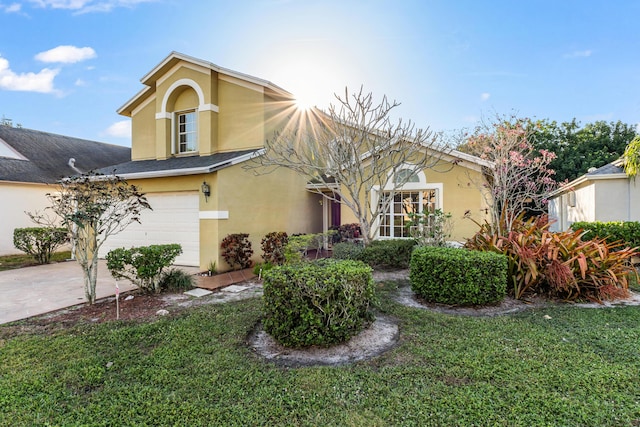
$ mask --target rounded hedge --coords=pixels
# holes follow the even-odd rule
[[[374,285],[371,268],[360,261],[327,259],[309,263],[288,264],[276,267],[264,273],[264,307],[265,315],[263,323],[265,330],[280,343],[289,347],[305,347],[313,345],[327,346],[346,341],[363,329],[366,323],[375,319],[369,310],[374,300]]]
[[[414,250],[411,257],[410,274],[411,289],[420,297],[429,302],[456,305],[482,305],[502,301],[506,295],[507,281],[507,257],[501,254],[490,252],[471,251],[463,249],[435,247],[419,247]]]

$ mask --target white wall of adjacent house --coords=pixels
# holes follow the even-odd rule
[[[110,236],[104,243],[99,252],[99,257],[105,257],[110,250],[122,247],[126,248],[162,244],[179,243],[182,247],[183,253],[176,260],[175,264],[189,266],[199,266],[199,196],[197,192],[174,192],[166,193],[146,194],[147,199],[153,210],[143,210],[141,217],[141,223],[132,223],[123,232]]]
[[[574,196],[569,197],[569,193],[564,200],[567,207],[567,222],[565,226],[567,230],[574,222],[585,221],[595,221],[595,194],[596,187],[592,182],[587,185],[573,190]]]
[[[606,180],[597,182],[596,215],[597,221],[640,221],[640,182],[633,179],[623,178]]]
[[[19,228],[36,227],[37,225],[33,223],[25,212],[43,211],[50,204],[45,194],[52,191],[55,188],[42,184],[33,184],[6,182],[0,182],[0,193],[2,201],[0,211],[0,255],[18,254],[23,252],[16,249],[13,244],[13,233],[15,228]]]

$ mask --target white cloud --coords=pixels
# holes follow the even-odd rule
[[[108,12],[119,7],[124,7],[131,8],[141,3],[154,2],[158,0],[29,0],[35,5],[42,8],[61,9],[73,10],[77,14],[81,14],[93,12]]]
[[[75,86],[87,86],[87,82],[81,79],[77,79],[75,82]]]
[[[47,93],[58,93],[53,86],[54,79],[60,70],[58,69],[50,69],[46,68],[37,73],[30,72],[18,74],[11,70],[9,66],[9,61],[4,58],[0,57],[0,89],[4,90],[21,91]]]
[[[5,12],[8,13],[15,13],[20,12],[21,8],[21,4],[19,3],[13,3],[11,4],[3,7]]]
[[[104,133],[109,136],[120,138],[131,138],[131,120],[124,120],[120,121],[114,123],[106,129]]]
[[[485,92],[481,94],[480,97],[483,102],[488,100],[490,97],[491,96],[490,93],[486,92]]]
[[[48,63],[74,63],[97,57],[96,52],[91,47],[84,47],[80,48],[68,45],[62,45],[49,50],[38,53],[35,57],[36,60]]]
[[[589,57],[593,54],[591,50],[583,50],[581,51],[575,51],[563,55],[564,58],[582,58]]]

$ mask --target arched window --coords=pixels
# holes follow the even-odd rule
[[[413,171],[409,169],[401,169],[394,175],[393,179],[395,184],[402,183],[409,183],[409,182],[413,183],[420,182],[420,178],[418,174]]]
[[[427,183],[425,174],[421,171],[416,172],[412,169],[408,168],[398,170],[390,180],[395,185],[382,189],[377,197],[380,209],[378,236],[382,238],[399,238],[410,237],[410,223],[412,214],[428,216],[434,214],[437,209],[442,209],[442,183]]]

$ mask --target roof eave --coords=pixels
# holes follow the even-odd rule
[[[191,63],[211,70],[220,73],[268,88],[279,94],[291,98],[295,97],[291,93],[267,80],[222,67],[210,62],[187,55],[173,50],[166,58],[144,76],[141,78],[141,82],[148,86],[152,86],[152,84],[157,78],[157,74],[174,62],[183,61]]]
[[[249,153],[224,161],[205,166],[193,168],[170,169],[157,171],[122,173],[117,173],[117,168],[114,175],[127,179],[141,179],[158,178],[191,175],[205,174],[213,172],[247,161],[264,152],[264,150],[259,150],[254,152]]]
[[[572,189],[573,188],[586,182],[593,181],[603,180],[618,179],[628,179],[629,177],[624,173],[614,173],[610,174],[598,174],[590,175],[586,174],[572,181],[553,191],[549,195],[550,197],[554,197]]]

